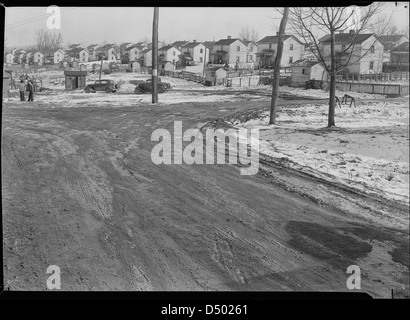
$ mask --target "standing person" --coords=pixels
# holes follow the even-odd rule
[[[19,84],[20,97],[20,101],[25,101],[25,97],[26,85],[24,82],[24,80],[21,80]]]
[[[30,79],[28,82],[28,86],[29,96],[28,101],[33,101],[34,87],[34,85],[32,81]]]

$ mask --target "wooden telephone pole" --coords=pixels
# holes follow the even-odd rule
[[[159,11],[159,7],[154,7],[153,25],[152,44],[152,83],[153,87],[152,94],[152,103],[158,103],[158,94],[157,90],[158,78],[157,72],[158,74],[158,31]]]

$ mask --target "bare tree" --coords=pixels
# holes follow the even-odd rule
[[[51,51],[55,51],[58,49],[62,48],[63,43],[63,39],[61,33],[50,33],[49,31],[42,29],[37,29],[39,30],[35,30],[37,46],[37,49],[41,52]]]
[[[259,37],[259,33],[253,28],[255,27],[250,28],[249,26],[244,26],[239,34],[240,39],[244,41],[250,41],[257,42]]]
[[[289,14],[289,8],[285,6],[284,10],[279,29],[277,52],[275,59],[274,66],[274,74],[272,90],[271,106],[270,113],[270,119],[269,124],[276,124],[276,118],[277,100],[279,91],[280,69],[283,50],[283,44],[285,33],[287,23]]]
[[[378,18],[373,21],[371,21],[366,29],[372,32],[377,35],[393,35],[398,34],[398,29],[396,25],[394,23],[392,17],[393,19],[393,12],[389,15],[391,16],[385,15],[387,14],[378,16]]]
[[[359,61],[371,50],[372,46],[365,50],[361,50],[356,44],[358,43],[358,37],[368,26],[377,13],[381,10],[383,4],[375,2],[364,8],[346,7],[309,7],[291,8],[289,15],[289,23],[293,30],[305,44],[310,46],[312,52],[324,68],[330,78],[329,89],[329,101],[328,124],[329,128],[335,126],[335,106],[336,84],[336,74],[346,67]],[[347,43],[345,43],[340,52],[335,50],[335,34],[352,28],[356,30],[350,37]],[[322,43],[323,39],[318,36],[319,32],[326,33],[326,41],[330,41],[330,52],[324,51]]]

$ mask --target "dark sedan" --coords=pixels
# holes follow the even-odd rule
[[[118,87],[117,86],[114,81],[110,80],[98,80],[91,84],[87,85],[85,89],[83,90],[87,93],[99,91],[104,91],[108,93],[112,92],[116,92]]]

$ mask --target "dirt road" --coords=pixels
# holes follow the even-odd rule
[[[389,297],[391,289],[405,288],[404,295],[408,295],[408,230],[394,230],[370,223],[358,216],[352,216],[339,209],[321,205],[286,188],[264,169],[255,176],[241,176],[237,167],[229,165],[154,165],[151,160],[151,151],[156,142],[150,142],[151,134],[157,127],[172,130],[174,121],[181,120],[185,130],[218,117],[269,105],[264,101],[251,104],[247,102],[169,105],[122,107],[45,108],[35,102],[30,107],[14,102],[3,107],[2,140],[3,244],[5,285],[13,290],[46,290],[46,270],[49,265],[59,265],[62,273],[61,285],[64,290],[331,290],[346,291],[347,267],[354,264],[362,269],[362,290],[376,297]],[[309,178],[283,171],[295,185]],[[362,202],[364,195],[356,195],[356,200]],[[392,210],[406,210],[391,204]],[[308,183],[320,185],[320,181],[313,180]],[[323,185],[324,198],[328,189]]]

